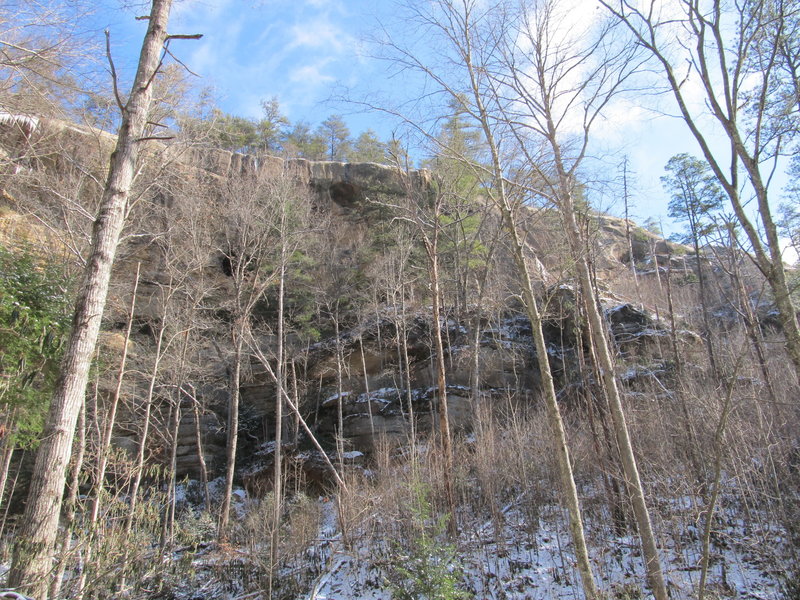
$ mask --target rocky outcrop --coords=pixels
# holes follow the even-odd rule
[[[416,302],[401,328],[395,308],[384,303],[373,321],[349,315],[351,329],[306,348],[294,347],[298,397],[304,417],[327,449],[333,452],[340,405],[348,453],[369,453],[380,440],[403,444],[412,431],[423,432],[436,428],[437,402],[446,400],[454,431],[468,431],[472,426],[476,403],[536,403],[539,382],[536,360],[549,360],[561,389],[582,385],[580,368],[587,338],[574,310],[578,303],[570,285],[549,286],[547,267],[531,256],[547,305],[545,329],[548,357],[535,356],[530,323],[512,300],[481,319],[475,347],[476,311],[464,305],[459,316],[451,314],[440,323],[432,323],[429,309]],[[144,152],[152,169],[169,171],[156,201],[170,208],[187,182],[200,182],[199,198],[215,198],[214,189],[227,180],[249,174],[286,175],[312,192],[312,200],[340,218],[345,227],[368,229],[375,206],[371,201],[433,190],[431,173],[424,170],[405,172],[386,165],[253,156],[202,147],[148,141]],[[79,172],[93,175],[88,180],[101,181],[115,137],[102,131],[47,119],[30,120],[0,115],[0,164],[7,175],[23,171],[68,174],[80,162]],[[679,247],[637,227],[629,244],[624,219],[598,215],[593,231],[592,257],[600,279],[627,270],[632,262],[659,275],[662,267],[689,272],[700,264]],[[267,487],[274,444],[275,390],[264,370],[254,363],[241,389],[242,405],[239,457],[242,468],[254,487]],[[225,351],[206,349],[203,379],[214,383],[198,391],[200,436],[211,477],[219,473],[224,460],[227,384]],[[612,297],[602,303],[612,333],[624,359],[646,350],[667,331],[648,310]],[[162,281],[158,262],[144,243],[130,247],[118,268],[119,280],[132,280],[130,265],[144,262],[136,316],[141,344],[152,343],[148,324],[160,318],[157,292]],[[563,243],[557,214],[523,214],[530,246],[553,260],[554,272],[563,272],[563,254],[553,250]],[[186,407],[178,431],[178,476],[197,476],[199,467],[196,422],[193,407]],[[322,478],[324,461],[312,451],[290,415],[286,421],[284,446],[308,479]],[[448,385],[446,399],[437,397],[430,337],[437,326],[445,333]],[[128,285],[121,285],[111,296],[111,323],[115,328],[126,319]],[[213,293],[223,297],[230,289],[221,264],[207,264],[214,278]],[[0,214],[0,233],[26,226],[15,212],[12,219]],[[471,389],[476,351],[479,368],[478,389]],[[113,336],[106,345],[118,352],[124,342]],[[134,438],[119,436],[117,446],[124,448]],[[265,336],[261,344],[268,350],[275,342]],[[2,203],[13,206],[15,198],[5,195]],[[399,347],[404,342],[409,365]],[[501,291],[513,297],[515,289]],[[513,288],[513,275],[506,284]]]
[[[144,148],[143,155],[154,160],[160,170],[167,166],[196,175],[203,174],[221,180],[252,174],[277,175],[283,173],[309,186],[321,201],[329,201],[340,207],[351,209],[363,204],[372,195],[396,196],[407,193],[409,189],[422,189],[432,181],[430,171],[414,170],[406,173],[397,168],[377,163],[349,163],[329,161],[313,161],[299,158],[289,159],[266,155],[249,155],[186,143],[165,144],[156,140],[149,140]],[[91,172],[101,181],[117,137],[102,130],[54,119],[4,113],[0,113],[0,165],[6,173],[30,169],[49,169],[64,173],[69,172],[78,161],[82,170]]]
[[[339,410],[342,414],[343,430],[341,435],[347,452],[370,454],[378,444],[404,445],[412,432],[423,433],[437,429],[438,395],[429,340],[433,324],[423,313],[408,316],[406,327],[410,366],[408,374],[398,361],[397,328],[394,320],[386,317],[341,333],[338,339],[330,338],[316,344],[296,358],[296,371],[302,374],[305,389],[304,408],[307,420],[320,440],[327,446],[332,462],[336,460],[334,440],[338,433]],[[464,324],[448,319],[442,322],[443,337],[449,341],[446,353],[448,385],[446,399],[454,432],[469,432],[473,426],[476,404],[524,407],[538,402],[538,373],[530,323],[524,315],[510,313],[500,318],[482,322],[478,339],[479,389],[470,388],[475,348],[468,318]],[[247,405],[256,406],[261,419],[253,420],[252,435],[264,440],[242,455],[243,466],[251,485],[269,487],[271,451],[265,452],[263,445],[271,440],[274,389],[266,378],[256,379],[242,389]],[[624,355],[633,356],[655,346],[657,340],[669,332],[652,315],[632,304],[605,299],[604,311],[614,338]],[[577,325],[571,317],[548,318],[547,335],[548,358],[560,389],[580,389],[584,384],[578,366],[578,354],[585,350],[576,346],[578,339],[571,330]],[[304,436],[291,434],[287,449],[297,461],[302,457],[319,462]],[[551,294],[565,302],[574,297],[571,288],[564,286]],[[311,478],[323,477],[312,465],[302,467]],[[651,367],[629,370],[644,378]],[[340,353],[341,385],[338,380],[337,345]],[[635,376],[627,378],[632,386],[640,382]],[[288,421],[284,431],[293,431]],[[572,397],[568,394],[563,397],[566,403]]]

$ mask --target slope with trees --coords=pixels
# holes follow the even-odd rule
[[[409,5],[418,35],[393,44],[393,60],[426,78],[426,112],[405,122],[416,141],[408,151],[368,130],[355,137],[335,114],[318,127],[286,119],[276,99],[263,102],[259,119],[227,115],[160,61],[169,38],[154,12],[139,84],[125,108],[119,137],[49,119],[31,137],[0,128],[5,161],[0,263],[6,276],[0,287],[0,438],[0,530],[18,549],[9,583],[40,597],[239,595],[245,597],[405,597],[411,592],[434,597],[639,597],[649,587],[655,597],[790,593],[797,545],[796,383],[782,349],[785,329],[770,324],[763,259],[743,252],[735,219],[718,213],[727,190],[709,161],[679,155],[667,167],[672,219],[688,225],[688,247],[659,238],[623,218],[595,213],[594,128],[647,63],[647,51],[628,45],[624,24],[603,18],[572,28],[562,1],[487,4],[470,0],[447,1]],[[116,189],[118,242],[84,264],[110,278],[109,309],[76,322],[106,332],[106,344],[84,355],[83,389],[52,405],[51,434],[39,434],[36,424],[51,394],[64,325],[61,313],[73,292],[49,265],[71,271],[88,251],[88,222]],[[759,53],[742,63],[750,75],[766,68],[771,47],[779,77],[770,82],[761,156],[780,153],[792,139],[794,39],[769,41],[776,18],[751,38]],[[35,219],[22,238],[49,227],[53,240],[29,255],[7,241]],[[127,143],[140,150],[134,179],[118,182],[113,175]],[[21,451],[58,445],[58,457],[30,474]],[[114,122],[100,94],[92,94],[91,123]],[[47,507],[48,522],[20,515],[21,491],[30,488],[29,512]],[[135,92],[152,93],[149,116],[171,129],[144,123]],[[99,173],[114,143],[118,146],[106,184]],[[778,1],[763,4],[775,16],[792,14]],[[625,204],[636,190],[626,171]],[[187,108],[185,97],[199,98],[199,111]],[[415,153],[424,171],[410,167]]]

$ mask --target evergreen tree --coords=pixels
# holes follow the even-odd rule
[[[358,136],[355,141],[352,152],[350,153],[349,160],[353,162],[368,162],[383,163],[387,162],[387,145],[379,139],[375,131],[371,129],[367,129]]]
[[[682,153],[671,158],[664,169],[669,173],[661,178],[664,188],[672,195],[667,209],[669,217],[679,222],[686,223],[688,228],[686,232],[677,236],[677,241],[693,244],[697,253],[703,239],[713,232],[715,225],[713,213],[723,209],[725,198],[724,193],[707,163],[695,157]]]
[[[286,136],[285,150],[288,155],[306,158],[312,160],[320,160],[325,158],[326,152],[326,139],[317,132],[312,133],[309,124],[303,121],[298,121],[292,128]]]
[[[286,131],[290,123],[288,118],[282,114],[278,100],[274,96],[268,100],[262,100],[261,105],[263,113],[262,119],[257,123],[257,127],[260,149],[266,152],[278,153],[283,150],[285,140],[287,135]]]
[[[332,161],[344,161],[348,160],[351,150],[350,131],[340,115],[332,115],[320,124],[317,130],[317,135],[325,140],[327,158]]]

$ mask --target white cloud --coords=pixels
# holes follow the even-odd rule
[[[182,0],[174,5],[172,12],[172,20],[187,20],[197,22],[207,22],[223,14],[229,14],[234,3],[238,4],[239,0]]]
[[[292,48],[306,47],[317,48],[325,47],[336,52],[340,52],[348,45],[352,45],[352,41],[346,33],[329,21],[324,19],[319,19],[313,22],[299,23],[291,27],[290,32],[292,40],[290,46]]]
[[[335,77],[325,71],[326,66],[330,63],[330,59],[325,59],[315,64],[311,64],[302,66],[293,70],[289,78],[289,81],[300,84],[306,87],[318,87],[325,84],[333,83],[336,79]]]

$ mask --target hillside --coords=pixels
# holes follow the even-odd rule
[[[546,356],[539,355],[509,232],[487,186],[468,177],[368,163],[343,163],[244,155],[202,146],[148,141],[115,270],[98,353],[73,455],[69,500],[62,516],[63,540],[54,577],[63,578],[60,597],[117,597],[120,580],[130,598],[581,598],[580,578],[548,416],[540,361],[547,361],[564,421],[584,519],[590,560],[603,596],[630,599],[650,596],[618,439],[562,216],[554,207],[521,199],[515,209],[542,319]],[[653,526],[672,598],[693,598],[707,569],[706,594],[718,598],[796,598],[800,477],[797,384],[762,276],[739,248],[708,247],[700,255],[621,219],[582,208],[578,216]],[[30,273],[58,272],[62,296],[71,300],[84,258],[114,136],[52,119],[0,118],[0,244]],[[30,299],[22,319],[16,299],[2,333],[3,417],[2,533],[8,549],[25,498],[36,433],[53,382],[66,307],[43,326]],[[440,364],[444,365],[447,419],[452,435],[453,465],[443,459]],[[231,525],[217,530],[226,501],[231,503]]]

